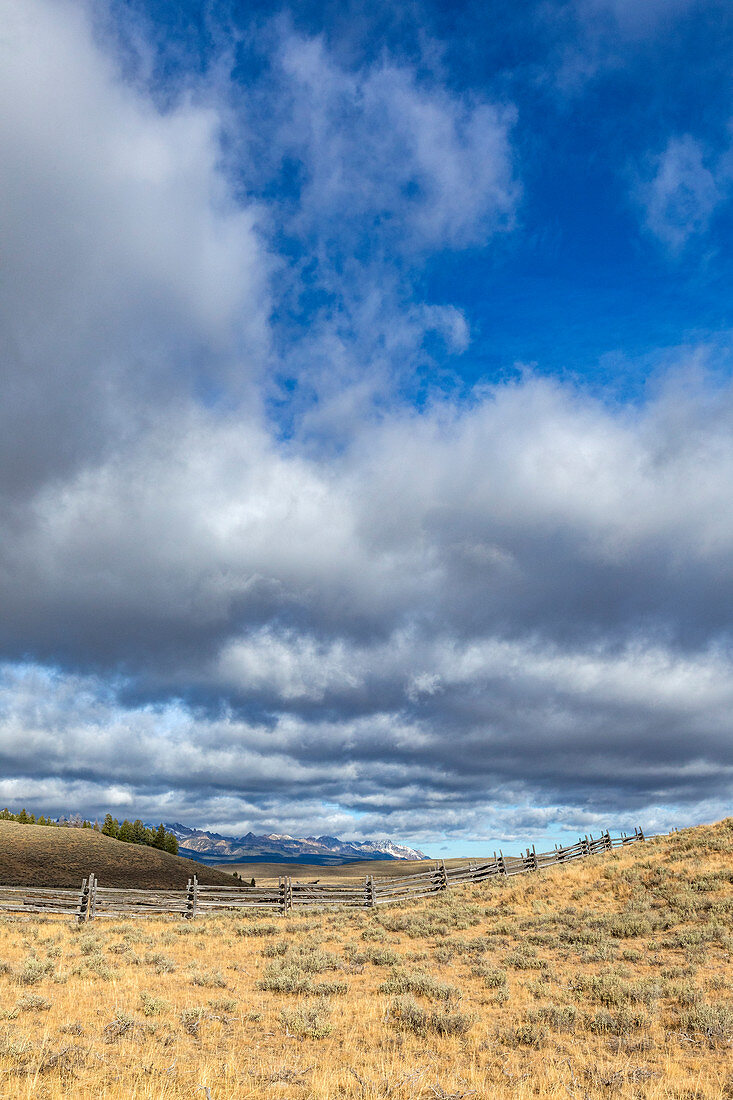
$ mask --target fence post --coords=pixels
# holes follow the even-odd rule
[[[97,880],[95,874],[90,874],[88,882],[89,884],[89,890],[87,911],[86,920],[90,920],[94,919],[96,908],[96,900]]]
[[[582,847],[582,853],[584,856],[588,856],[591,854],[590,849],[589,839],[586,833],[584,840],[582,837],[580,840]]]
[[[638,831],[638,839],[644,842],[645,838],[645,837],[641,827],[637,827]]]
[[[365,905],[368,907],[376,907],[376,890],[373,875],[370,875],[365,878]]]
[[[188,879],[186,897],[186,910],[185,917],[188,919],[194,919],[197,913],[198,885],[197,876]]]
[[[498,861],[499,868],[499,873],[505,876],[507,875],[505,860],[503,856],[503,852],[501,849],[500,852]]]
[[[286,913],[292,906],[292,885],[290,877],[281,877],[279,880],[279,895],[281,912]]]
[[[77,922],[81,922],[86,920],[86,916],[88,905],[89,895],[87,883],[87,878],[85,877],[82,882],[79,898],[79,902],[76,914]]]
[[[603,835],[604,845],[606,851],[611,851],[613,846],[611,840],[610,835],[610,831],[607,829],[605,834]]]
[[[531,870],[535,871],[535,872],[539,870],[538,864],[535,845],[533,844],[532,848],[531,859]]]

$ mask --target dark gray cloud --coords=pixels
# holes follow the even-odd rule
[[[682,369],[639,409],[617,408],[533,375],[477,393],[469,405],[438,400],[419,413],[394,403],[372,416],[375,385],[388,387],[394,360],[439,328],[459,351],[470,337],[459,312],[414,301],[406,314],[388,282],[370,299],[344,339],[340,322],[347,297],[299,349],[320,403],[288,439],[275,433],[261,409],[275,355],[268,311],[270,279],[278,268],[259,231],[274,215],[253,203],[234,206],[218,166],[218,114],[188,101],[161,115],[143,95],[123,85],[93,42],[77,5],[9,2],[0,89],[16,109],[3,115],[6,265],[12,274],[0,295],[5,338],[0,551],[0,800],[183,819],[223,827],[434,836],[517,837],[532,830],[634,821],[662,827],[680,815],[713,815],[730,796],[732,775],[730,626],[733,614],[733,393]],[[354,153],[363,127],[366,155],[387,158],[374,121],[385,98],[401,115],[389,132],[442,134],[468,172],[470,203],[456,193],[437,144],[420,140],[396,167],[392,187],[398,198],[411,171],[421,173],[423,199],[402,212],[411,247],[477,240],[507,225],[519,192],[511,169],[510,114],[421,89],[405,68],[347,76],[315,44],[290,37],[280,60],[313,98],[324,80],[328,99],[307,109],[324,127],[303,137],[305,162],[321,165],[334,103],[354,95],[362,105],[337,179],[312,174],[301,209],[311,228],[346,203],[360,164]],[[394,337],[383,367],[360,383],[365,334],[375,320]],[[312,444],[327,423],[337,424],[337,452]],[[359,215],[376,211],[368,173]]]

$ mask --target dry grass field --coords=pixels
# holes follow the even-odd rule
[[[285,1098],[417,1100],[421,1098],[631,1098],[709,1100],[733,1096],[733,819],[550,870],[461,888],[409,908],[204,917],[195,921],[115,918],[76,927],[63,918],[5,917],[0,923],[0,1096],[17,1098],[93,1097],[132,1100]]]
[[[124,843],[90,829],[57,828],[0,821],[0,885],[81,887],[82,878],[94,872],[104,887],[185,889],[188,876],[196,875],[201,883],[212,885],[234,885],[232,875],[147,846]]]
[[[223,863],[216,865],[231,874],[237,871],[245,882],[254,877],[258,886],[277,882],[281,876],[290,876],[293,880],[306,881],[317,881],[322,884],[362,881],[369,875],[384,877],[401,877],[435,869],[436,861],[379,860],[361,861],[326,866],[297,863]],[[445,860],[446,867],[465,865],[466,859]]]

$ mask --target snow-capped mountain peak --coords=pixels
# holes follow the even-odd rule
[[[336,837],[328,836],[297,838],[287,834],[272,833],[259,836],[251,832],[239,838],[193,828],[179,823],[164,826],[178,838],[181,854],[208,863],[237,862],[294,862],[318,864],[337,863],[359,860],[420,860],[430,858],[421,851],[397,844],[388,839],[357,841],[343,841]]]

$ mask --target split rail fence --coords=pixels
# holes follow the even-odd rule
[[[642,829],[636,828],[634,833],[611,837],[608,831],[595,839],[590,835],[567,847],[556,847],[552,851],[537,853],[534,847],[521,856],[494,855],[493,859],[447,868],[441,859],[433,869],[401,877],[369,875],[362,881],[325,884],[303,882],[282,876],[277,885],[260,887],[203,885],[194,877],[189,880],[185,891],[108,888],[99,886],[96,875],[91,874],[83,880],[81,889],[0,887],[0,912],[63,914],[85,921],[109,915],[198,917],[213,911],[255,909],[265,909],[284,913],[307,907],[342,906],[365,908],[411,901],[440,893],[455,885],[482,881],[496,875],[510,876],[538,871],[616,849],[645,839]]]

